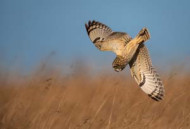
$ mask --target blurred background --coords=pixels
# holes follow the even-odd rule
[[[16,0],[1,0],[0,5],[0,65],[3,70],[12,70],[16,69],[25,73],[27,73],[34,69],[40,62],[45,61],[51,62],[55,66],[60,68],[65,72],[69,72],[75,64],[82,62],[90,67],[93,71],[112,70],[113,72],[111,64],[115,57],[114,53],[108,52],[101,52],[94,47],[87,35],[84,24],[91,20],[97,20],[109,26],[115,31],[121,31],[126,32],[134,38],[143,26],[148,28],[151,34],[151,39],[146,44],[149,50],[153,63],[160,71],[171,70],[170,66],[181,65],[185,68],[189,66],[190,54],[190,45],[189,41],[190,27],[190,1],[186,0],[161,0],[157,1],[143,0],[139,1],[135,0],[119,0],[121,1],[107,0],[102,1],[100,0],[93,1],[87,0]]]
[[[190,44],[189,40],[190,28],[190,1],[186,0],[161,0],[157,1],[145,0],[97,0],[95,1],[89,0],[0,0],[0,128],[3,129],[102,129],[137,129],[141,128],[152,129],[190,129]],[[154,101],[145,94],[130,75],[129,68],[127,68],[123,71],[118,73],[113,70],[112,63],[116,55],[111,52],[101,52],[97,50],[89,38],[85,29],[85,24],[90,20],[97,20],[109,26],[112,30],[126,32],[133,37],[144,27],[148,28],[151,35],[151,39],[145,43],[148,48],[153,64],[160,75],[165,88],[165,96],[163,100],[159,102]]]

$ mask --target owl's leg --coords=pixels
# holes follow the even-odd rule
[[[140,30],[140,31],[135,38],[134,38],[130,41],[129,42],[127,45],[128,49],[133,49],[134,51],[134,48],[138,47],[139,44],[141,44],[150,39],[150,34],[147,28],[144,28]]]
[[[142,28],[144,29],[141,29],[139,33],[137,35],[133,40],[138,44],[139,44],[146,41],[150,39],[150,34],[147,28]]]
[[[130,62],[130,61],[133,57],[138,48],[140,44],[142,44],[149,39],[150,39],[150,35],[147,28],[143,28],[138,34],[135,38],[130,41],[129,42],[126,46],[123,52],[122,56],[126,58],[127,58],[128,61]]]

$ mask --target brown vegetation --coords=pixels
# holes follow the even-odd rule
[[[165,98],[161,102],[157,102],[151,99],[144,93],[141,90],[130,76],[119,74],[99,74],[95,76],[89,74],[85,74],[81,72],[76,72],[75,74],[66,76],[55,72],[47,73],[36,72],[29,77],[25,77],[21,78],[17,76],[14,76],[9,79],[5,79],[1,78],[0,85],[0,128],[3,129],[137,129],[141,128],[148,129],[186,129],[190,128],[190,76],[186,75],[171,75],[162,77],[165,86],[166,92]]]

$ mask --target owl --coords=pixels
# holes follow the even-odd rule
[[[130,69],[132,77],[133,77],[139,86],[148,96],[157,101],[162,100],[164,96],[164,87],[162,82],[158,74],[152,65],[148,50],[144,43],[148,40],[150,39],[150,34],[147,28],[144,28],[140,30],[140,31],[135,38],[133,38],[128,34],[124,32],[115,32],[110,28],[104,24],[101,23],[97,21],[89,21],[86,25],[85,23],[86,30],[88,35],[90,39],[97,48],[101,51],[111,51],[115,53],[116,57],[113,62],[112,66],[116,72],[120,72],[121,71],[129,64]]]

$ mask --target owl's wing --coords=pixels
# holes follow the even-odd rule
[[[145,45],[143,44],[141,44],[138,49],[137,52],[132,60],[129,64],[130,65],[131,73],[133,77],[136,81],[142,90],[147,94],[153,99],[157,101],[162,100],[164,96],[164,87],[160,78],[158,74],[153,67],[149,56],[148,51]]]
[[[106,39],[113,31],[107,26],[106,25],[96,21],[89,21],[88,24],[85,24],[86,29],[89,37],[93,43],[96,43],[98,41],[102,41]]]

